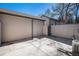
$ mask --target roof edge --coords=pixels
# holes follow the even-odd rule
[[[45,19],[37,16],[33,16],[22,13],[9,10],[4,9],[0,9],[0,14],[6,14],[16,16],[22,17],[29,18],[37,20],[45,21]]]
[[[45,15],[42,15],[42,17],[46,17],[50,19],[50,20],[59,21],[59,20],[53,18]]]

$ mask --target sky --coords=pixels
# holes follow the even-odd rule
[[[14,11],[23,13],[36,16],[43,14],[47,9],[51,8],[51,4],[45,3],[0,3],[0,8],[5,9],[6,9]]]

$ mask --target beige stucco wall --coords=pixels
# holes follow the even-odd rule
[[[43,21],[37,20],[33,20],[33,36],[38,36],[43,35]]]
[[[73,35],[79,36],[79,31],[78,33],[79,29],[79,24],[69,24],[67,25],[52,25],[51,28],[51,34],[57,36],[68,38],[72,38]]]
[[[25,38],[32,37],[32,19],[20,17],[14,16],[9,15],[1,14],[1,18],[2,16],[1,20],[3,23],[3,39],[2,40],[3,42],[16,40],[23,39]]]

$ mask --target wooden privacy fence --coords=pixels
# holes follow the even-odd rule
[[[75,35],[77,37],[79,37],[79,24],[68,24],[64,25],[51,25],[51,35],[62,37],[67,38],[71,38]]]

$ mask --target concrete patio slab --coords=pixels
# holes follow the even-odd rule
[[[49,38],[44,37],[42,38],[38,39],[40,38],[33,38],[33,40],[26,41],[13,44],[5,46],[0,47],[0,56],[62,56],[60,55],[65,56],[67,55],[63,53],[58,51],[57,49],[60,48],[60,47],[65,49],[66,50],[70,51],[72,48],[71,46],[60,42],[58,42],[54,40],[49,39]]]

